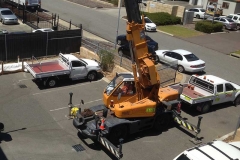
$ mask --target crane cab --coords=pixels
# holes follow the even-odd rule
[[[107,107],[111,104],[110,103],[112,99],[114,103],[120,103],[126,101],[126,100],[133,103],[134,102],[137,100],[137,96],[136,91],[134,78],[132,73],[118,73],[120,74],[116,74],[116,75],[110,83],[108,84],[103,93],[103,101],[104,103]],[[121,93],[121,97],[119,100],[118,96],[120,92]]]

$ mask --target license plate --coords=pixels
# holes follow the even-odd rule
[[[185,100],[190,101],[190,98],[185,96]]]

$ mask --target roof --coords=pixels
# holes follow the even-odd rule
[[[64,54],[63,56],[69,60],[71,61],[74,60],[80,60],[78,58],[73,55],[69,54]]]
[[[192,53],[186,50],[180,49],[175,49],[177,50],[173,50],[171,51],[176,52],[182,55],[185,55],[192,54]]]
[[[11,10],[8,8],[0,8],[0,11],[5,10]]]
[[[186,152],[189,156],[194,157],[194,160],[196,159],[212,160],[210,159],[219,160],[223,160],[236,159],[240,158],[240,151],[227,143],[226,143],[222,141],[215,141],[196,147],[190,149]]]
[[[213,84],[220,84],[228,82],[228,81],[225,80],[219,77],[212,75],[201,75],[203,76],[199,76],[197,77],[205,81],[209,82],[210,81],[211,83],[211,80]],[[205,80],[204,78],[205,76]]]

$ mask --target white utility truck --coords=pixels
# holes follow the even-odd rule
[[[227,102],[232,102],[236,106],[240,104],[240,86],[236,84],[218,77],[213,75],[206,75],[200,76],[196,75],[192,75],[190,78],[188,83],[184,85],[183,91],[180,97],[182,101],[192,106],[196,107],[197,110],[203,113],[205,113],[209,111],[211,105],[219,104]],[[179,85],[173,85],[172,88],[178,89]]]
[[[26,7],[27,8],[37,10],[41,8],[41,0],[3,0],[3,1],[14,5],[18,8],[22,8],[23,7],[23,3]]]
[[[95,60],[85,59],[81,59],[71,54],[61,54],[60,52],[58,59],[49,61],[43,62],[40,61],[35,58],[35,64],[32,60],[32,64],[26,63],[26,69],[31,73],[34,78],[36,82],[41,82],[44,86],[51,87],[55,87],[58,81],[58,80],[63,79],[80,80],[78,79],[87,79],[91,81],[96,79],[98,75],[98,73],[102,71],[99,65]]]

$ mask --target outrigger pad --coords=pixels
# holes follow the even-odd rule
[[[190,141],[196,145],[200,144],[201,143],[203,142],[196,137],[195,138],[191,138]]]
[[[83,113],[82,111],[81,114],[85,119],[85,117],[89,117],[94,115],[94,112],[92,110],[88,109],[84,109]]]

